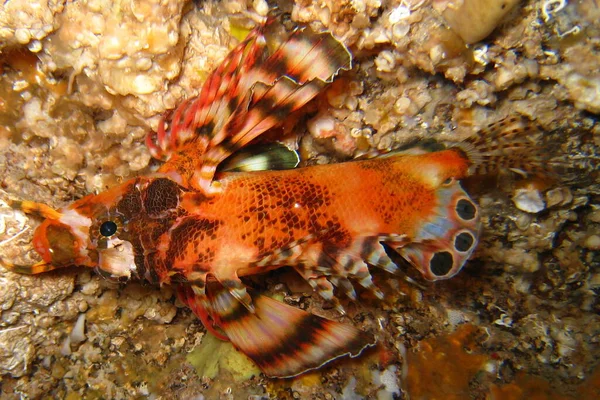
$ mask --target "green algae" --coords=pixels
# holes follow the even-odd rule
[[[242,353],[236,350],[230,342],[221,341],[212,335],[208,334],[202,339],[202,343],[193,350],[186,356],[187,360],[194,368],[199,376],[213,379],[224,374],[231,375],[232,379],[237,382],[245,381],[256,375],[260,374],[258,367],[246,356]]]
[[[230,34],[239,41],[241,42],[242,41],[247,37],[251,30],[233,23],[231,25],[231,29]]]

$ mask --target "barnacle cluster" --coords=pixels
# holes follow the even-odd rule
[[[503,398],[536,391],[587,398],[599,381],[598,355],[600,270],[600,216],[598,166],[600,150],[600,42],[598,1],[526,0],[302,0],[279,5],[286,28],[307,23],[317,30],[328,29],[353,51],[355,68],[336,79],[291,131],[300,134],[299,150],[308,164],[345,160],[373,149],[387,150],[420,140],[456,141],[501,118],[517,114],[535,121],[545,132],[556,157],[550,161],[561,168],[558,182],[533,176],[465,183],[482,208],[484,231],[476,256],[456,278],[423,288],[377,272],[373,277],[387,295],[383,303],[362,295],[360,303],[344,302],[353,324],[376,335],[381,346],[358,360],[341,362],[291,381],[269,381],[256,375],[223,344],[223,360],[212,359],[203,348],[216,348],[196,318],[177,301],[171,291],[130,284],[123,286],[88,272],[66,271],[38,277],[21,276],[0,269],[0,365],[2,397],[96,397],[126,398],[142,396],[228,398],[271,396],[281,398],[447,397]],[[148,130],[156,128],[160,115],[196,93],[207,75],[269,7],[263,0],[113,2],[104,0],[82,2],[10,0],[0,6],[0,256],[27,264],[34,259],[29,245],[36,220],[10,208],[6,199],[18,197],[60,206],[87,193],[99,191],[130,176],[151,171],[153,164],[142,140]],[[332,318],[339,317],[292,273],[278,273],[254,279],[253,284],[293,305]],[[444,371],[444,385],[430,385]]]

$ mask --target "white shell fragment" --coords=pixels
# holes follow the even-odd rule
[[[513,201],[515,205],[519,210],[534,214],[555,206],[563,206],[573,202],[573,196],[569,188],[565,187],[561,187],[549,190],[544,194],[533,185],[528,185],[524,187],[516,189],[513,196]]]
[[[81,313],[78,318],[74,326],[70,336],[71,343],[78,344],[86,340],[85,331],[85,317],[86,317],[85,313]]]
[[[548,191],[546,194],[546,200],[548,208],[555,206],[561,206],[569,204],[573,201],[573,196],[570,189],[566,187],[560,187]]]
[[[515,190],[513,197],[513,202],[518,209],[522,211],[535,214],[543,211],[546,207],[543,197],[539,190],[531,188],[523,188]]]
[[[71,342],[71,338],[72,337],[68,336],[63,340],[61,347],[60,352],[63,356],[70,356],[71,354],[71,350],[70,346]]]

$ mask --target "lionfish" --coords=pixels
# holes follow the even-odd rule
[[[198,96],[182,103],[170,119],[168,129],[163,119],[156,134],[148,136],[147,143],[153,156],[165,162],[156,173],[131,179],[98,195],[91,194],[59,210],[31,201],[13,202],[16,207],[45,218],[34,234],[33,246],[44,260],[28,267],[4,261],[4,266],[19,273],[34,274],[70,266],[91,267],[117,278],[144,280],[158,286],[173,285],[179,297],[214,335],[229,342],[255,362],[268,377],[293,377],[345,355],[354,357],[375,344],[374,336],[349,324],[329,320],[248,290],[240,278],[289,265],[320,294],[343,311],[334,293],[334,288],[351,299],[356,299],[356,283],[379,298],[384,296],[372,281],[370,266],[401,275],[400,268],[390,259],[386,248],[399,254],[429,280],[448,279],[459,272],[476,247],[481,228],[479,208],[458,182],[469,175],[469,167],[492,164],[503,158],[503,151],[484,140],[466,142],[438,151],[408,150],[343,163],[296,168],[297,161],[287,149],[275,145],[263,155],[251,155],[248,160],[229,162],[229,157],[303,107],[341,72],[352,68],[352,57],[348,49],[328,32],[318,33],[299,27],[277,46],[271,46],[275,23],[271,19],[254,29],[206,80]],[[528,129],[515,119],[492,126],[491,131],[514,133]],[[510,144],[516,148],[527,145],[515,140]]]

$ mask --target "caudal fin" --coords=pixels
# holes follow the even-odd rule
[[[481,175],[496,174],[503,171],[510,170],[525,174],[540,174],[549,176],[554,173],[552,166],[549,162],[551,150],[542,140],[543,133],[536,124],[520,116],[511,116],[491,124],[480,130],[474,135],[459,143],[454,143],[450,145],[463,149],[472,163],[469,173],[471,175]]]
[[[374,345],[375,341],[372,336],[352,326],[320,317],[290,306],[268,297],[254,294],[253,299],[256,312],[252,313],[232,296],[228,290],[219,285],[211,285],[206,289],[211,318],[218,327],[222,329],[234,346],[254,361],[268,377],[283,378],[292,377],[317,368],[331,361],[344,356],[356,357],[365,349]]]

